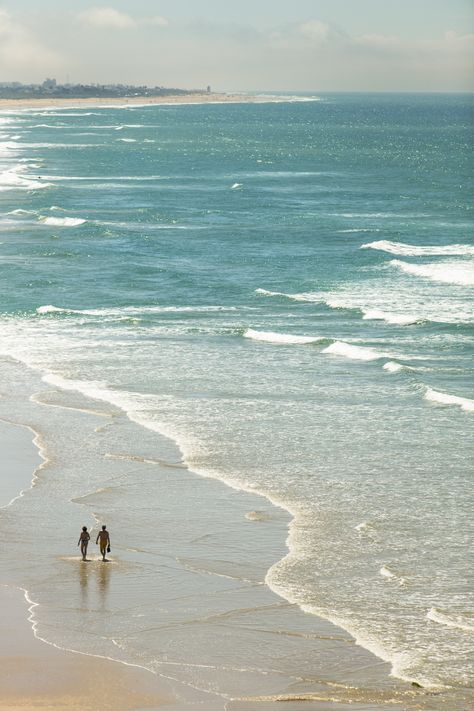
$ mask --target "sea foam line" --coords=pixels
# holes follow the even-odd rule
[[[127,306],[115,308],[81,309],[75,309],[59,307],[50,304],[39,306],[35,311],[39,315],[53,314],[58,313],[97,316],[137,316],[149,313],[168,313],[231,312],[236,311],[238,307],[230,306],[209,305],[197,306]]]
[[[468,621],[461,616],[448,615],[433,607],[428,612],[426,616],[429,620],[445,626],[458,629],[472,633],[474,632],[474,620]]]

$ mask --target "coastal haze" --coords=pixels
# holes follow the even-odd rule
[[[240,91],[461,91],[472,90],[473,8],[471,0],[400,0],[396,3],[377,0],[298,0],[290,3],[279,0],[242,0],[238,3],[204,0],[121,1],[110,3],[17,0],[0,2],[0,73],[3,81],[41,82],[47,76],[53,76],[61,83],[142,84],[191,88],[211,86],[217,90]]]
[[[46,698],[52,709],[206,708],[210,711],[251,711],[284,708],[380,710],[466,711],[474,705],[472,534],[474,243],[472,239],[472,179],[471,11],[468,3],[319,2],[247,4],[118,2],[111,5],[43,3],[40,10],[28,1],[0,6],[0,84],[42,96],[2,100],[0,119],[0,391],[2,603],[7,611],[0,636],[15,643],[0,650],[8,675],[0,681],[0,708],[30,708]],[[103,563],[93,542],[103,522],[111,534],[110,562]],[[82,562],[76,541],[83,524],[92,532],[87,562]]]

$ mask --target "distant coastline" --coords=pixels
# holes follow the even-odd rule
[[[195,92],[188,94],[183,94],[156,96],[91,97],[83,98],[66,98],[51,96],[44,96],[37,98],[0,98],[0,110],[41,107],[62,107],[132,105],[206,104],[211,103],[261,103],[291,101],[295,98],[275,95],[260,95]]]

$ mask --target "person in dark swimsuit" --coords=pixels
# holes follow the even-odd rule
[[[79,539],[77,546],[81,545],[82,560],[86,560],[87,551],[88,543],[90,539],[90,535],[87,530],[87,526],[83,526]]]

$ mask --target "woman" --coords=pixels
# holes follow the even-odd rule
[[[90,539],[90,535],[87,530],[87,526],[83,526],[82,531],[79,538],[78,547],[80,543],[81,546],[82,560],[86,560],[86,558],[88,543]]]

